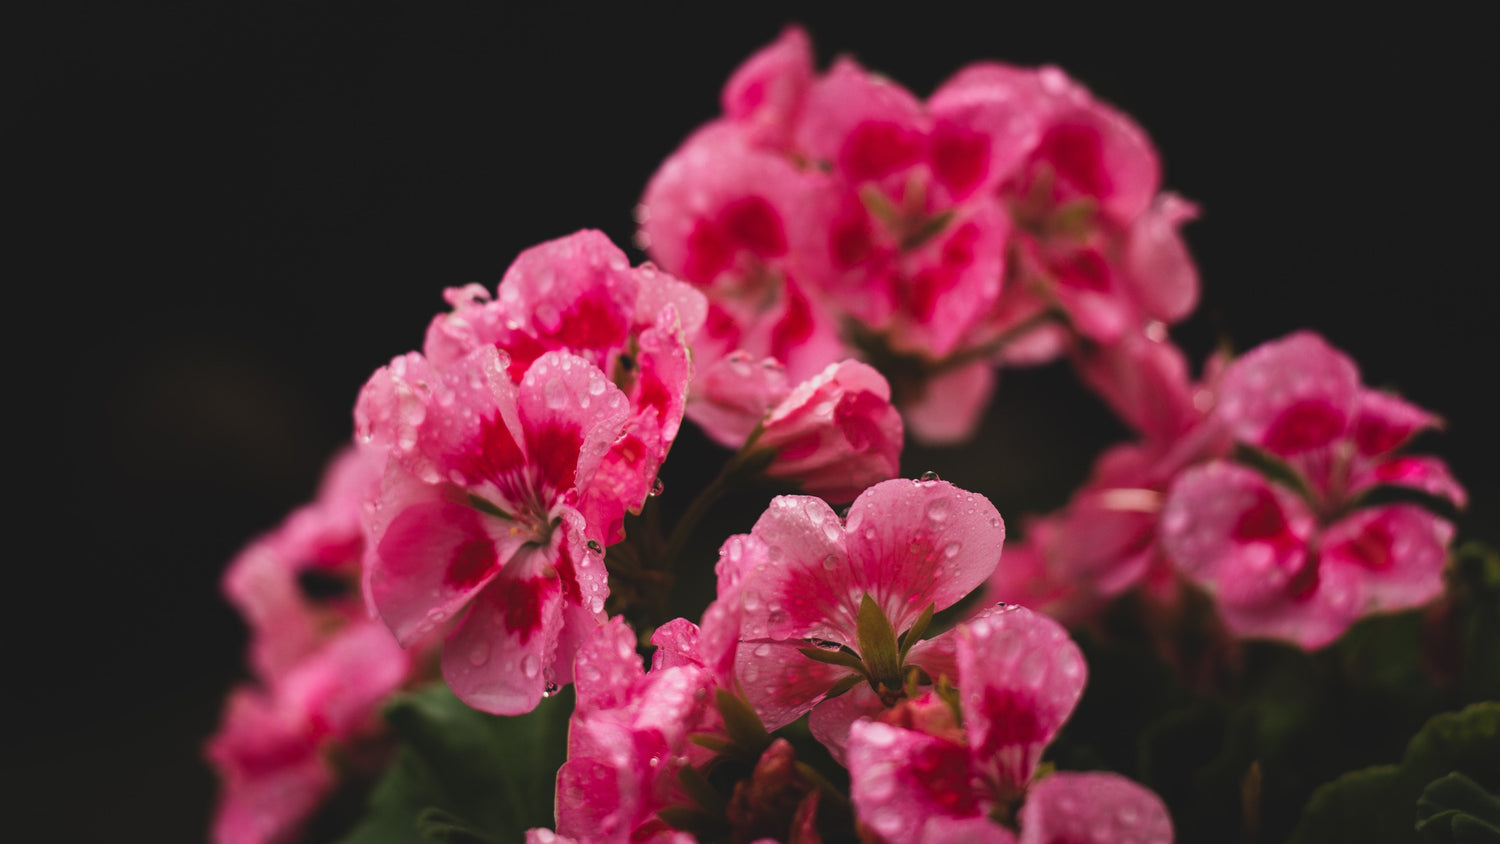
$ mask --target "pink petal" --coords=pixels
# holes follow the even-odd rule
[[[595,711],[621,708],[635,696],[638,686],[644,682],[646,675],[641,659],[636,652],[636,633],[618,616],[594,630],[577,651],[574,668],[576,693],[575,717],[587,717]]]
[[[582,844],[578,840],[557,834],[550,830],[543,828],[533,828],[526,831],[525,844]]]
[[[1150,790],[1117,774],[1102,772],[1058,772],[1043,779],[1030,788],[1019,814],[1021,844],[1054,844],[1059,841],[1074,844],[1172,844],[1174,834],[1170,816],[1160,798]]]
[[[1358,370],[1350,359],[1327,344],[1319,335],[1300,331],[1282,339],[1262,344],[1233,362],[1223,374],[1216,413],[1229,424],[1237,438],[1280,455],[1293,455],[1321,447],[1344,435],[1354,417],[1360,391]]]
[[[1440,418],[1394,395],[1376,390],[1364,389],[1360,391],[1353,427],[1354,440],[1361,456],[1370,457],[1386,454],[1402,446],[1418,433],[1429,428],[1442,428],[1443,422]]]
[[[988,203],[963,210],[949,223],[945,231],[917,250],[903,255],[903,304],[889,338],[893,348],[940,359],[955,351],[994,305],[1001,291],[1005,251],[1010,233],[1010,222],[998,204]]]
[[[748,352],[736,351],[710,364],[695,374],[686,413],[710,438],[727,447],[737,449],[743,444],[750,433],[790,392],[784,368],[772,358],[756,362]]]
[[[566,350],[587,357],[599,366],[609,352],[624,346],[633,320],[638,283],[625,254],[602,233],[594,230],[582,230],[571,235],[537,245],[520,253],[500,281],[497,298],[511,331],[523,335],[544,349]]]
[[[252,628],[251,661],[257,675],[268,680],[281,676],[314,648],[322,638],[318,617],[304,601],[293,565],[295,561],[282,554],[275,537],[264,537],[253,542],[239,553],[223,575],[223,592]]]
[[[1036,71],[1041,90],[1050,97],[1049,111],[1032,160],[1046,162],[1055,172],[1055,189],[1061,202],[1083,195],[1100,201],[1101,210],[1115,221],[1126,223],[1145,213],[1157,191],[1160,180],[1160,166],[1156,154],[1143,130],[1128,117],[1107,105],[1093,100],[1085,89],[1054,66],[1046,66]]]
[[[276,694],[289,705],[307,713],[314,723],[332,735],[347,739],[368,726],[375,717],[380,703],[403,684],[411,670],[411,659],[382,624],[374,621],[364,621],[341,631],[286,675]]]
[[[702,661],[723,688],[733,688],[735,666],[743,616],[742,582],[752,572],[769,566],[769,552],[764,542],[749,533],[729,537],[723,544],[715,568],[717,579],[717,597],[704,612],[700,628],[699,647]]]
[[[843,596],[851,618],[856,617],[859,600],[866,591],[880,605],[898,632],[906,629],[931,602],[939,611],[953,604],[986,581],[998,563],[1005,532],[999,513],[987,499],[942,481],[897,479],[871,486],[851,506],[845,526],[851,573]]]
[[[958,627],[959,697],[975,763],[995,777],[1002,789],[1020,792],[1031,778],[1043,750],[1073,711],[1086,683],[1086,667],[1081,652],[1058,622],[1020,607],[1009,607]]]
[[[1191,380],[1186,359],[1181,350],[1165,338],[1155,339],[1143,332],[1128,332],[1115,343],[1092,347],[1077,356],[1079,375],[1128,424],[1147,439],[1170,440],[1198,422],[1203,414],[1194,404],[1195,386]]]
[[[887,709],[880,698],[867,682],[861,682],[843,694],[822,701],[812,708],[809,717],[808,726],[813,737],[819,741],[841,765],[847,766],[846,748],[850,729],[853,723],[862,718],[875,716]]]
[[[949,122],[980,132],[989,139],[990,150],[987,175],[978,190],[983,192],[1009,177],[1039,140],[1043,95],[1033,71],[995,63],[976,63],[966,66],[941,85],[927,100],[928,111],[939,124]]]
[[[541,480],[558,496],[575,488],[586,489],[605,453],[622,432],[629,410],[628,404],[621,392],[598,368],[582,358],[562,352],[549,352],[538,359],[527,371],[519,392],[519,409],[530,464],[537,467]]]
[[[1325,576],[1338,567],[1349,567],[1353,575],[1360,581],[1364,613],[1400,610],[1423,605],[1443,591],[1443,573],[1454,532],[1453,524],[1413,505],[1397,504],[1378,508],[1359,510],[1330,526],[1323,535],[1320,569]]]
[[[966,748],[953,742],[871,720],[855,721],[850,730],[847,751],[851,781],[851,796],[858,820],[872,829],[888,844],[936,844],[950,840],[947,825],[956,820],[983,818],[989,806],[978,787]]]
[[[699,649],[699,626],[684,618],[675,618],[658,627],[651,637],[651,642],[656,648],[652,655],[652,671],[683,665],[702,665],[702,656]]]
[[[528,579],[496,578],[471,602],[468,613],[445,641],[442,658],[443,677],[458,697],[476,709],[492,713],[514,715],[531,711],[542,698],[556,650],[558,633],[561,626],[562,589],[556,578],[541,576]]]
[[[1399,486],[1418,490],[1449,501],[1460,508],[1466,507],[1468,502],[1467,492],[1452,474],[1444,460],[1429,456],[1393,456],[1362,467],[1354,472],[1349,484],[1349,492],[1355,493],[1383,485]]]
[[[857,642],[856,623],[860,584],[854,582],[845,548],[844,526],[828,504],[819,498],[807,496],[777,496],[755,524],[751,534],[766,546],[766,562],[744,572],[741,596],[743,639],[816,638],[850,644]]]
[[[1126,245],[1125,263],[1135,296],[1145,312],[1153,318],[1169,323],[1178,322],[1193,311],[1199,299],[1199,279],[1197,269],[1179,231],[1180,225],[1198,217],[1198,206],[1172,193],[1163,193],[1156,197],[1147,211],[1131,226]]]
[[[410,646],[437,625],[450,619],[491,581],[531,537],[527,532],[513,533],[509,522],[476,510],[458,487],[427,485],[395,463],[389,468],[375,516],[365,574],[365,589],[371,605],[404,646]]]
[[[214,844],[275,844],[293,839],[297,829],[335,785],[334,774],[318,751],[317,739],[302,712],[257,691],[244,688],[234,690],[228,700],[220,731],[211,741],[206,753],[221,777],[221,790],[211,832]]]
[[[910,432],[918,442],[928,445],[950,445],[967,441],[973,436],[992,395],[996,379],[993,364],[984,359],[927,379],[920,398],[902,407],[903,416]]]
[[[1307,563],[1307,542],[1314,528],[1314,518],[1299,498],[1247,468],[1225,462],[1215,462],[1185,470],[1167,493],[1159,525],[1159,536],[1168,557],[1185,576],[1209,589],[1225,605],[1259,605],[1286,599],[1297,575]]]
[[[737,651],[735,671],[744,695],[759,715],[768,730],[773,730],[792,722],[815,706],[836,682],[852,673],[850,669],[813,660],[801,654],[798,649],[810,646],[805,642],[742,641]]]
[[[847,179],[855,182],[882,178],[905,169],[925,159],[926,137],[930,124],[921,104],[910,92],[895,83],[870,74],[850,58],[842,58],[821,78],[814,83],[808,95],[803,118],[797,133],[797,145],[811,160],[831,162]]]
[[[813,78],[813,59],[810,41],[802,29],[794,25],[785,28],[775,41],[755,53],[736,69],[722,92],[721,103],[725,116],[736,123],[757,144],[775,148],[785,147],[790,141],[804,98]]]
[[[934,683],[945,677],[956,686],[959,680],[958,645],[957,628],[953,628],[928,639],[921,640],[914,644],[908,652],[906,663],[916,665],[924,670]],[[1012,611],[1011,607],[1003,603],[988,605],[964,622],[969,624]],[[1011,552],[1007,551],[1007,561]]]
[[[903,429],[899,415],[890,404],[890,388],[883,376],[866,364],[850,360],[828,366],[820,375],[798,385],[765,419],[756,447],[777,450],[777,457],[765,470],[766,475],[796,481],[804,491],[832,501],[850,501],[869,485],[891,477],[898,471]]]

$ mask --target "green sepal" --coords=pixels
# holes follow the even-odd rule
[[[475,828],[466,821],[438,808],[430,807],[417,814],[416,828],[425,840],[447,844],[499,844],[498,840]]]
[[[902,238],[899,245],[901,250],[905,252],[915,251],[924,245],[943,231],[951,222],[955,215],[954,209],[949,209],[925,218]]]
[[[704,837],[705,833],[725,826],[723,820],[705,811],[691,807],[673,806],[658,810],[657,817],[674,829],[691,833],[698,837]]]
[[[725,729],[734,745],[750,754],[754,758],[758,758],[771,743],[771,739],[758,715],[746,700],[722,688],[716,690],[717,705],[723,720]]]
[[[730,742],[709,734],[694,734],[689,736],[688,740],[695,745],[705,748],[722,755],[733,755],[736,746]]]
[[[469,492],[467,498],[471,507],[489,515],[497,517],[507,521],[515,521],[514,517],[502,510],[497,505],[482,497]]]
[[[863,674],[865,669],[864,663],[859,656],[844,650],[831,650],[814,647],[799,648],[799,652],[808,658],[823,663],[847,667]]]
[[[1293,466],[1271,452],[1243,443],[1236,443],[1234,450],[1234,460],[1256,471],[1269,480],[1280,484],[1296,492],[1308,505],[1316,510],[1320,505],[1318,493],[1312,489],[1305,477]]]
[[[831,687],[825,698],[832,698],[844,693],[860,683],[866,681],[866,678],[862,675],[850,675],[842,678]]]
[[[887,229],[896,230],[900,227],[901,215],[899,211],[886,195],[876,186],[872,184],[867,184],[859,190],[859,196],[861,201],[872,216],[876,217]]]
[[[718,815],[724,813],[727,803],[725,797],[710,783],[698,769],[690,765],[686,765],[678,771],[678,780],[685,793],[707,812]]]
[[[902,659],[893,627],[883,611],[869,594],[865,593],[862,598],[857,617],[857,630],[860,655],[872,680],[894,688],[901,687],[900,668]]]
[[[912,646],[924,636],[933,619],[935,612],[935,603],[930,603],[927,607],[908,630],[901,636],[899,652],[901,660],[904,661]]]
[[[1050,227],[1053,232],[1071,237],[1080,238],[1088,234],[1093,225],[1094,219],[1097,213],[1097,204],[1092,198],[1082,197],[1063,204],[1053,214],[1050,220]]]

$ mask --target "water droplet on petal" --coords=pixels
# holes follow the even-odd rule
[[[487,663],[490,656],[491,648],[488,642],[479,642],[470,652],[468,656],[470,664],[476,667],[480,667]]]
[[[664,491],[664,485],[660,477],[653,479],[652,485],[647,496],[654,497],[660,496]]]
[[[559,690],[559,686],[554,682],[548,682],[544,688],[543,697],[549,698],[555,695]]]
[[[930,470],[921,474],[918,479],[920,482],[929,483],[935,482],[941,480],[937,472]]]
[[[532,653],[523,658],[521,665],[523,673],[527,678],[535,678],[540,670],[540,662],[538,657]]]
[[[927,517],[934,522],[941,522],[945,521],[949,514],[950,506],[949,498],[944,497],[935,499],[929,502],[926,509]]]

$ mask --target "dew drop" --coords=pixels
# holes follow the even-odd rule
[[[480,667],[486,664],[490,657],[491,648],[489,642],[480,642],[471,650],[468,656],[470,664],[476,667]]]
[[[933,499],[927,506],[926,510],[927,516],[931,521],[940,523],[946,520],[949,514],[950,508],[950,503],[947,497]]]
[[[521,664],[523,674],[528,678],[535,678],[540,670],[540,662],[538,657],[533,654],[531,654],[524,657]]]
[[[937,472],[930,470],[923,473],[919,476],[919,482],[928,483],[939,481],[940,478]]]
[[[543,697],[549,698],[555,695],[559,690],[559,685],[554,682],[548,682],[544,688]]]
[[[943,552],[944,557],[950,560],[956,557],[959,553],[961,549],[961,543],[954,541],[949,543],[944,547]]]
[[[648,493],[648,497],[659,497],[664,491],[664,485],[659,476],[658,478],[653,479],[651,487]]]

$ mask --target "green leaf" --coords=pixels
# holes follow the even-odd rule
[[[1423,833],[1423,841],[1432,843],[1456,841],[1500,841],[1500,797],[1486,791],[1471,779],[1455,771],[1428,784],[1417,803],[1417,831]]]
[[[486,514],[508,521],[514,521],[514,517],[502,510],[495,504],[480,496],[471,493],[468,496],[468,501],[472,507]]]
[[[935,603],[931,603],[916,620],[910,629],[901,635],[899,654],[903,663],[906,656],[913,645],[924,636],[935,614]]]
[[[690,765],[686,765],[678,772],[678,780],[684,791],[703,809],[714,814],[723,814],[727,803],[725,798],[704,776],[698,769]]]
[[[901,684],[900,672],[901,658],[894,629],[884,612],[869,594],[865,593],[861,601],[857,619],[857,632],[860,655],[874,680],[891,688],[899,688]]]
[[[1291,844],[1393,844],[1411,841],[1418,815],[1417,803],[1430,784],[1451,772],[1459,772],[1491,787],[1500,782],[1500,702],[1477,703],[1457,713],[1445,713],[1432,718],[1411,740],[1399,766],[1385,765],[1348,773],[1319,788],[1312,796],[1290,840]],[[1466,821],[1462,826],[1471,831],[1474,825]]]
[[[741,749],[749,753],[752,759],[758,759],[770,744],[771,739],[758,715],[746,700],[722,688],[716,690],[717,704],[727,732],[732,742]]]
[[[552,826],[556,772],[565,759],[567,727],[573,700],[571,688],[543,701],[531,714],[506,718],[476,711],[460,701],[441,683],[393,699],[384,714],[402,745],[395,762],[372,792],[367,816],[341,844],[417,844],[421,842],[520,842],[527,828]]]
[[[858,655],[842,650],[834,650],[815,647],[799,648],[799,652],[810,659],[821,662],[850,668],[863,674],[865,666]]]

